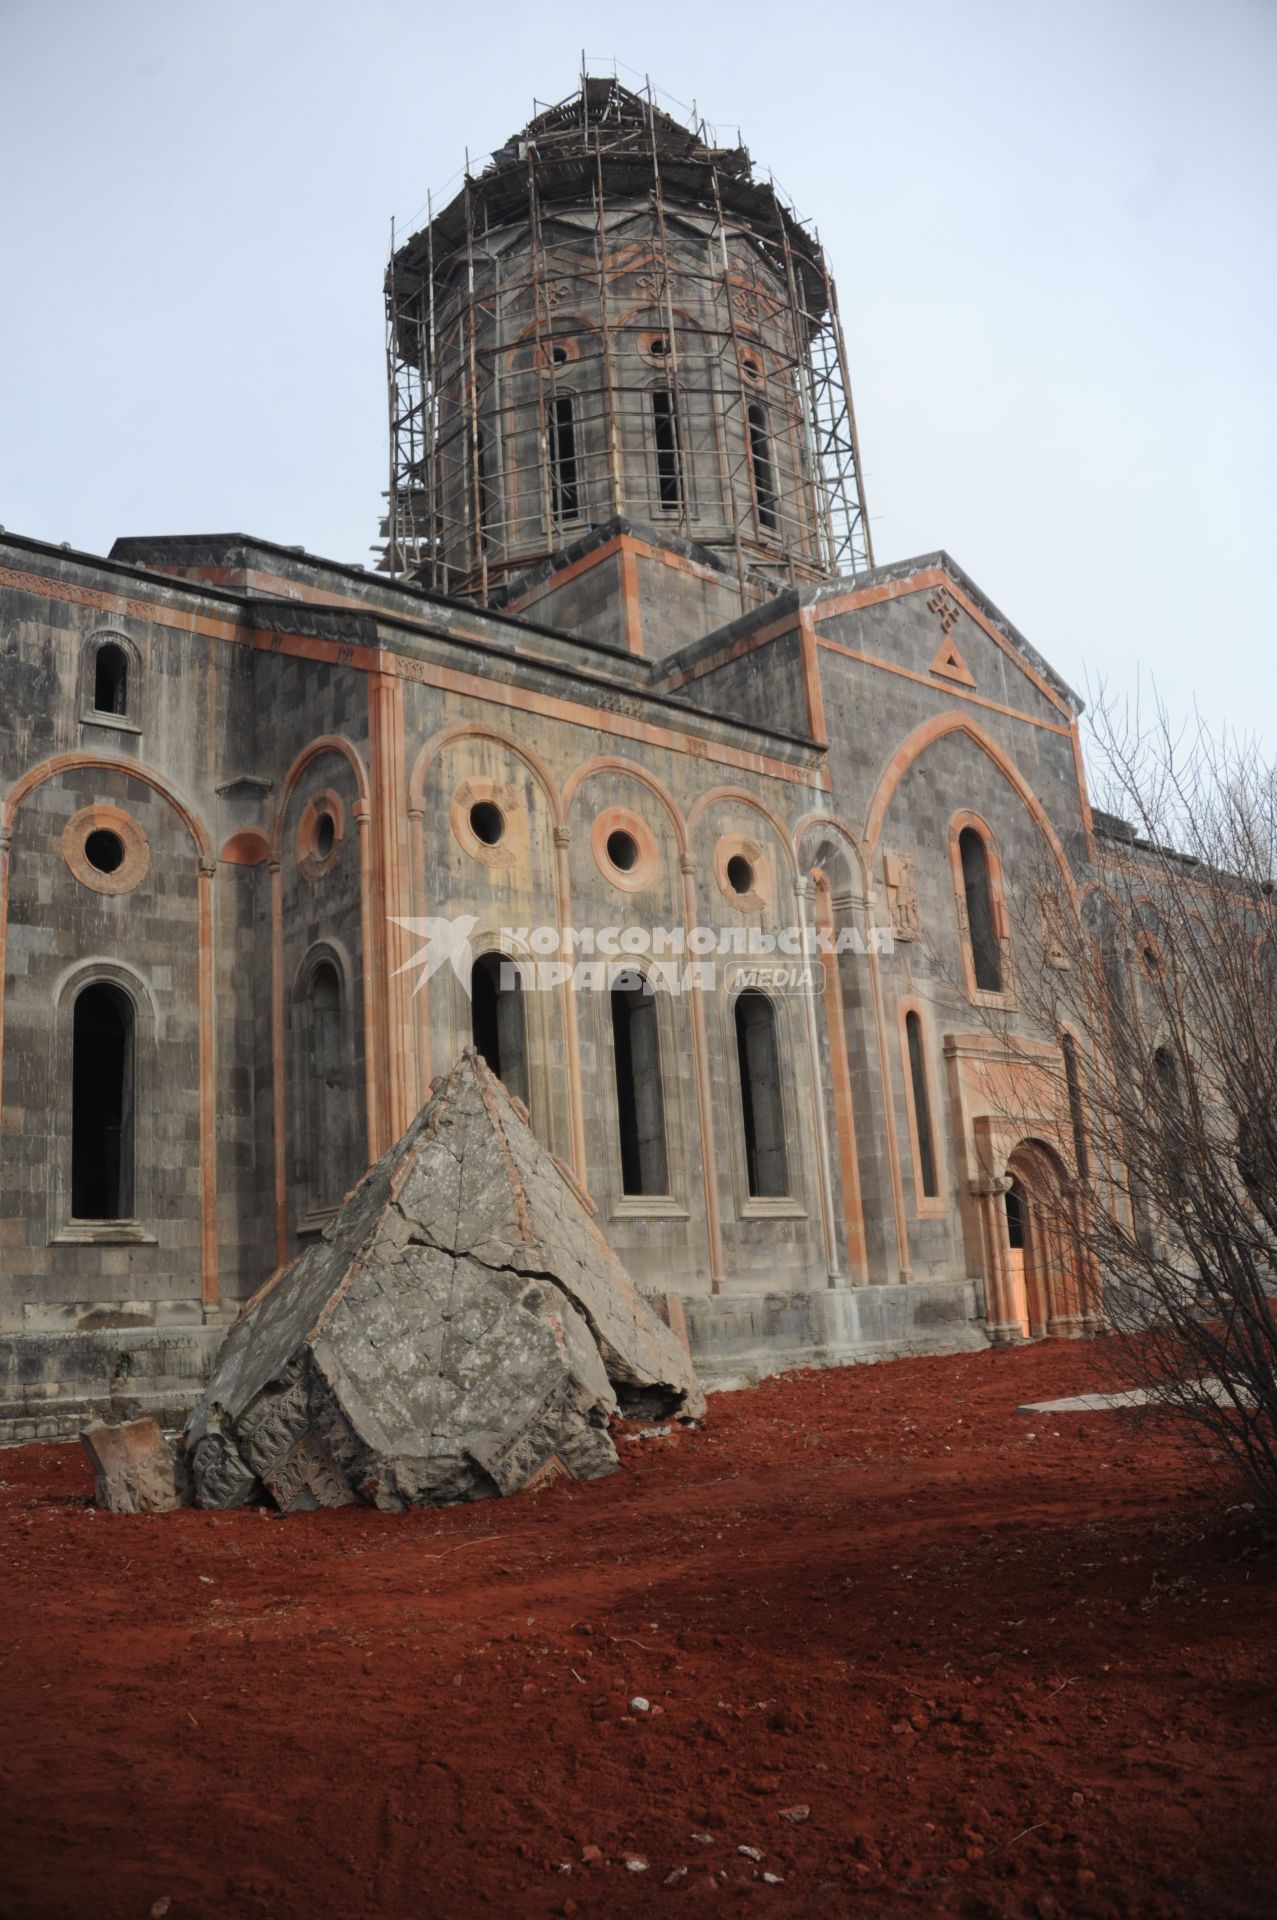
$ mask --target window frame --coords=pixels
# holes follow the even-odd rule
[[[682,387],[666,372],[665,377],[652,379],[643,390],[645,397],[644,436],[648,466],[648,497],[651,521],[655,526],[677,528],[696,517],[689,424]],[[673,430],[674,448],[673,453],[677,498],[668,505],[662,498],[662,460],[669,457],[660,448],[656,401],[663,396],[669,400],[669,421]]]
[[[582,397],[575,387],[546,384],[542,397],[542,428],[546,453],[546,473],[549,489],[549,525],[547,532],[551,535],[577,529],[588,524],[588,513],[584,497],[585,464],[579,403]],[[563,511],[559,502],[564,491],[560,442],[561,424],[557,417],[557,409],[566,402],[570,409],[574,505],[571,512]]]
[[[997,839],[986,819],[972,810],[955,812],[949,823],[949,852],[966,996],[973,1005],[1013,1009],[1017,1004],[1009,918],[1006,905],[1004,871]],[[963,832],[970,828],[982,839],[987,870],[990,914],[1003,983],[999,989],[981,988],[977,979],[960,842]]]
[[[785,999],[755,986],[736,986],[724,1003],[729,1074],[735,1105],[730,1131],[736,1196],[737,1219],[781,1219],[807,1217],[809,1210],[804,1197],[804,1163],[798,1152],[799,1136],[795,1125],[794,1106],[797,1091],[793,1083],[793,1038],[785,1011]],[[786,1158],[788,1193],[774,1196],[754,1195],[750,1190],[744,1119],[744,1090],[740,1071],[737,1007],[744,993],[755,993],[771,1007],[777,1052],[777,1081]]]
[[[781,515],[775,452],[775,441],[769,409],[765,399],[761,396],[746,400],[744,416],[747,465],[757,536],[764,543],[779,543],[781,539]],[[761,435],[766,474],[760,475],[759,451],[756,435]],[[755,413],[761,417],[757,423],[754,418]],[[764,506],[764,490],[768,498]]]
[[[158,1095],[155,1055],[157,1020],[150,989],[143,976],[122,963],[95,959],[76,967],[58,983],[50,1032],[49,1085],[58,1090],[51,1117],[48,1245],[155,1245],[153,1169],[155,1165],[154,1114]],[[133,1213],[126,1219],[102,1221],[79,1220],[72,1212],[72,1150],[75,1005],[84,989],[96,985],[112,986],[126,995],[133,1007]]]
[[[655,1201],[659,1203],[673,1199],[671,1172],[670,1130],[666,1097],[666,1052],[662,1044],[659,983],[649,994],[655,1053],[655,1069],[660,1099],[662,1148],[665,1165],[665,1187],[653,1192],[627,1190],[625,1186],[625,1155],[622,1143],[620,1060],[616,1039],[615,997],[621,990],[621,979],[630,974],[644,984],[644,991],[652,987],[651,975],[644,968],[630,967],[609,982],[607,991],[608,1009],[607,1023],[611,1040],[612,1083],[614,1107],[613,1145],[615,1161],[620,1170],[618,1197],[622,1203]],[[631,1036],[631,1077],[636,1078],[633,1073],[633,1049]]]
[[[666,1194],[633,1194],[624,1192],[611,1004],[611,981],[606,991],[588,996],[599,1005],[599,1033],[608,1055],[613,1111],[607,1130],[606,1156],[609,1218],[618,1221],[649,1218],[687,1220],[690,1216],[679,1178],[686,1165],[677,1066],[680,1054],[674,1029],[676,1003],[657,975],[653,999],[664,1124],[667,1184]],[[625,957],[608,966],[652,981],[652,969],[636,958]]]
[[[917,996],[910,996],[901,1002],[898,1011],[905,1103],[914,1178],[915,1214],[919,1219],[946,1215],[950,1209],[946,1191],[947,1167],[942,1148],[930,1026],[923,1003]],[[926,1104],[936,1188],[935,1194],[926,1194],[923,1173],[922,1141],[914,1089],[908,1027],[910,1017],[917,1018],[919,1030],[920,1070]]]
[[[138,647],[128,635],[115,628],[97,628],[85,638],[81,653],[78,693],[80,724],[139,736],[143,731],[143,707],[142,662]],[[123,654],[126,665],[126,703],[124,713],[112,713],[96,708],[96,674],[98,654],[107,646],[113,646]]]
[[[287,1182],[296,1235],[300,1237],[321,1232],[340,1210],[349,1187],[357,1181],[367,1165],[366,1130],[360,1076],[353,985],[356,976],[346,948],[327,937],[313,943],[304,954],[295,972],[286,1044],[292,1067],[285,1075],[285,1097],[292,1112],[301,1112],[301,1138],[293,1126],[286,1144]],[[349,1181],[335,1199],[318,1202],[316,1182],[301,1179],[295,1157],[300,1152],[308,1162],[315,1158],[316,1143],[315,1078],[309,1057],[313,1041],[313,989],[315,976],[324,965],[330,967],[337,977],[342,1089],[355,1114]]]
[[[475,977],[479,972],[490,973],[494,962],[498,970],[507,963],[515,969],[519,984],[512,990],[502,989],[498,981],[495,985],[498,1043],[500,1039],[500,998],[505,991],[512,991],[516,999],[521,1033],[521,1064],[524,1091],[520,1092],[501,1075],[497,1075],[506,1092],[530,1117],[532,1112],[531,1031],[528,1002],[529,996],[525,966],[515,954],[507,952],[500,944],[490,944],[472,950],[470,973],[470,1038],[468,1044],[479,1047],[474,1034]],[[491,1072],[496,1071],[480,1052]]]

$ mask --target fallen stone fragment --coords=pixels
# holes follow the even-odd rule
[[[634,1289],[565,1169],[536,1141],[521,1110],[475,1052],[468,1050],[400,1141],[355,1187],[322,1238],[260,1290],[227,1336],[205,1395],[187,1423],[184,1439],[196,1500],[207,1507],[268,1501],[284,1512],[362,1502],[392,1511],[516,1492],[560,1475],[597,1478],[620,1464],[608,1427],[611,1416],[700,1418],[705,1403],[684,1346]]]
[[[115,1425],[94,1420],[79,1436],[95,1476],[94,1500],[98,1507],[130,1513],[170,1510],[183,1504],[176,1449],[165,1439],[155,1419],[145,1418]]]
[[[636,1695],[630,1701],[631,1710],[640,1713],[647,1713],[650,1708],[650,1703],[645,1697]]]
[[[803,1804],[796,1805],[779,1810],[779,1817],[793,1824],[798,1824],[806,1821],[810,1815],[810,1806]]]
[[[780,1885],[784,1883],[784,1877],[775,1874],[768,1871],[764,1871],[761,1876],[764,1883],[771,1885]]]
[[[742,1844],[737,1847],[737,1853],[755,1862],[761,1862],[765,1856],[761,1851],[751,1846]]]

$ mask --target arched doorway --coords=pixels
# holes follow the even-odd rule
[[[1055,1153],[1041,1141],[1022,1141],[1007,1160],[1005,1208],[1013,1316],[1025,1337],[1070,1336],[1081,1332],[1081,1255],[1073,1220],[1065,1170]]]

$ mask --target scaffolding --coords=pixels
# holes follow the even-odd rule
[[[819,243],[770,182],[756,180],[745,148],[719,145],[702,119],[689,127],[613,78],[583,77],[579,93],[535,117],[437,212],[428,200],[425,225],[402,245],[393,230],[386,282],[386,354],[391,462],[379,565],[447,593],[496,605],[522,572],[594,528],[621,519],[652,523],[736,573],[743,606],[780,583],[861,573],[874,565],[853,407],[834,288]]]

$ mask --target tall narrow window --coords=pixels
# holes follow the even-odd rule
[[[1026,1247],[1027,1210],[1024,1193],[1019,1181],[1013,1178],[1005,1194],[1005,1207],[1007,1219],[1009,1245],[1014,1250],[1022,1250]]]
[[[621,975],[610,994],[623,1191],[627,1195],[666,1195],[669,1190],[664,1107],[655,998],[638,974]]]
[[[94,664],[94,708],[96,712],[120,715],[127,714],[128,682],[128,661],[126,653],[120,646],[108,642],[97,649]]]
[[[747,408],[748,443],[755,498],[760,528],[774,532],[777,527],[777,501],[766,410],[755,402]]]
[[[549,400],[546,409],[546,421],[553,516],[557,525],[579,517],[580,508],[574,403],[571,396],[563,395]]]
[[[335,965],[326,959],[315,967],[309,982],[310,1042],[309,1060],[311,1117],[308,1164],[303,1173],[313,1204],[323,1207],[339,1200],[346,1187],[346,1163],[343,1149],[342,1026],[342,996],[340,976]]]
[[[681,510],[683,499],[680,444],[677,413],[673,393],[666,389],[656,389],[651,396],[655,441],[659,505],[663,512],[677,512]]]
[[[84,987],[75,1001],[73,1020],[72,1115],[72,1216],[80,1220],[107,1221],[132,1217],[134,1184],[134,1005],[127,995],[113,984],[97,983]]]
[[[1186,1192],[1185,1172],[1186,1158],[1186,1118],[1177,1063],[1167,1047],[1159,1046],[1152,1055],[1161,1143],[1167,1174],[1167,1188],[1172,1197],[1182,1197]]]
[[[1062,1036],[1062,1049],[1065,1071],[1066,1087],[1076,1165],[1079,1178],[1085,1181],[1089,1176],[1089,1156],[1076,1047],[1073,1037],[1067,1033]]]
[[[528,1104],[525,1027],[521,978],[515,965],[498,953],[486,953],[474,962],[471,979],[472,1036],[474,1046],[511,1094]]]
[[[1004,986],[1001,952],[995,926],[988,854],[983,837],[975,828],[969,826],[960,831],[959,846],[971,950],[976,986],[980,991],[1001,992]]]
[[[486,549],[494,544],[493,537],[499,518],[499,500],[494,478],[494,463],[490,429],[486,423],[480,423],[477,432],[477,456],[478,508],[480,539]]]
[[[749,1193],[753,1197],[782,1197],[790,1192],[774,1006],[765,995],[751,989],[741,993],[734,1006]]]
[[[915,1011],[908,1011],[905,1019],[908,1059],[918,1149],[919,1171],[923,1195],[931,1199],[938,1195],[937,1171],[920,1016]]]

